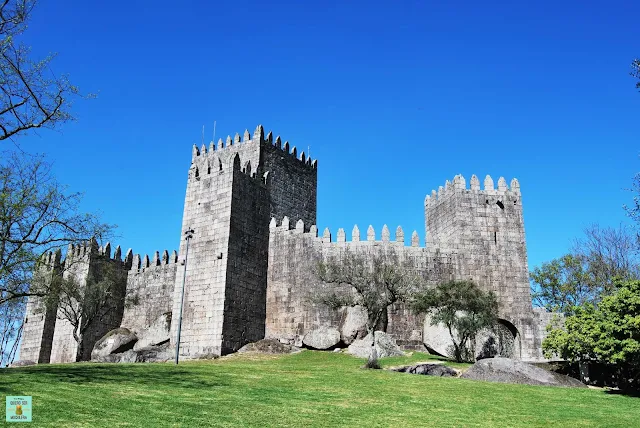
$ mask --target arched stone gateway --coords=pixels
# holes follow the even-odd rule
[[[476,339],[476,359],[488,358],[498,356],[517,359],[521,359],[521,343],[519,331],[514,324],[504,319],[499,319],[493,330],[485,330]]]
[[[499,356],[516,359],[521,359],[522,354],[521,347],[520,333],[513,323],[504,319],[498,319],[496,325],[491,329],[486,329],[480,332],[476,337],[474,348],[468,350],[476,359],[491,358],[489,357]],[[425,318],[423,338],[425,345],[430,353],[448,357],[453,357],[453,342],[447,328],[442,324],[431,325],[431,320],[428,314]]]

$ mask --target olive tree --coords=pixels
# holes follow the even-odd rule
[[[492,328],[497,323],[498,307],[497,298],[493,292],[481,290],[473,281],[447,281],[415,295],[411,303],[413,310],[418,313],[427,313],[431,315],[432,326],[441,323],[448,329],[453,343],[453,352],[455,360],[459,362],[472,359],[473,354],[472,349],[477,334],[483,329]]]
[[[401,263],[395,253],[381,254],[370,257],[366,254],[358,254],[348,250],[337,257],[330,257],[325,261],[319,262],[317,269],[318,278],[323,282],[335,285],[330,290],[318,293],[315,300],[333,309],[338,309],[342,307],[359,305],[367,312],[366,328],[371,341],[371,351],[366,365],[370,368],[379,368],[378,359],[375,343],[375,331],[380,328],[386,329],[386,318],[388,308],[393,304],[407,301],[414,292],[420,287],[421,279],[410,267]]]

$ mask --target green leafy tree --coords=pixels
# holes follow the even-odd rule
[[[379,368],[377,352],[375,346],[375,331],[381,329],[385,332],[388,307],[396,303],[406,301],[421,284],[420,278],[408,267],[399,262],[396,254],[380,255],[372,258],[346,251],[339,257],[332,257],[325,261],[319,262],[317,268],[317,276],[322,282],[335,285],[327,291],[320,291],[312,300],[324,304],[333,309],[359,305],[367,311],[367,322],[366,326],[371,342],[371,352],[366,366],[370,368]]]
[[[549,333],[542,344],[545,357],[550,358],[555,355],[574,362],[598,362],[615,366],[620,388],[638,390],[640,386],[640,280],[618,282],[615,293],[603,298],[596,308],[591,302],[576,308],[574,314],[566,318],[563,327],[548,326]]]
[[[451,281],[439,284],[435,288],[427,290],[416,295],[411,304],[413,310],[418,313],[427,313],[431,315],[431,325],[443,324],[448,330],[453,342],[454,357],[458,362],[473,360],[473,348],[477,334],[484,329],[491,328],[497,323],[498,307],[497,299],[493,291],[486,292],[482,290],[474,283],[470,281]]]
[[[543,307],[552,312],[559,312],[567,315],[572,313],[575,307],[590,303],[597,305],[603,296],[610,294],[614,291],[616,282],[640,278],[640,262],[638,258],[638,241],[636,235],[627,227],[621,226],[617,228],[603,228],[597,225],[592,225],[585,229],[583,237],[575,241],[572,252],[533,269],[530,273],[532,283],[531,292],[534,305]]]
[[[545,262],[539,267],[535,267],[529,276],[535,285],[532,289],[532,299],[535,305],[543,307],[552,312],[570,313],[574,306],[584,304],[595,299],[599,291],[593,290],[587,278],[585,267],[581,258],[571,254],[568,254],[550,262]]]

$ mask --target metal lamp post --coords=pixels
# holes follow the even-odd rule
[[[187,267],[189,244],[190,240],[193,236],[194,230],[190,228],[185,232],[186,245],[185,258],[185,266],[183,275],[183,279],[181,293],[181,297],[179,313],[179,319],[177,333],[176,345],[175,360],[175,364],[177,365],[179,361],[179,354],[181,333],[181,329],[183,314],[183,308],[185,287]]]

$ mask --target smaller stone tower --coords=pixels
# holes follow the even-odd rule
[[[41,299],[37,296],[33,296],[28,299],[24,322],[22,340],[20,351],[20,359],[32,361],[39,363],[49,363],[51,355],[52,345],[56,320],[56,308],[45,307]],[[61,251],[59,250],[54,253],[50,252],[43,255],[34,273],[34,279],[38,281],[43,281],[50,283],[56,276],[61,274]]]
[[[425,217],[427,244],[455,254],[458,265],[455,270],[458,279],[471,279],[484,288],[495,292],[499,298],[501,322],[514,334],[521,358],[534,358],[536,350],[534,326],[528,275],[528,269],[521,196],[519,182],[514,178],[508,188],[505,178],[500,177],[496,189],[492,177],[486,176],[482,190],[478,177],[472,175],[469,189],[463,176],[459,175],[425,198]]]
[[[33,297],[29,299],[25,319],[25,331],[20,352],[21,359],[36,361],[40,363],[63,363],[89,359],[94,344],[109,331],[120,326],[122,320],[127,277],[126,272],[131,265],[130,261],[122,262],[120,246],[116,248],[113,258],[111,258],[111,250],[109,242],[103,247],[99,247],[94,239],[84,244],[69,244],[66,258],[61,262],[61,252],[44,255],[44,261],[35,273],[46,281],[53,281],[57,276],[67,280],[74,279],[80,287],[86,287],[103,280],[112,282],[109,297],[100,307],[98,315],[91,319],[81,319],[80,324],[84,331],[80,345],[73,336],[74,328],[69,321],[61,316],[60,307],[44,308],[39,298]]]

